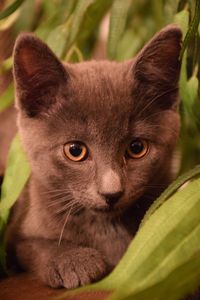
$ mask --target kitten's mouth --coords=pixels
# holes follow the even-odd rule
[[[118,207],[112,206],[107,206],[105,207],[96,207],[92,209],[94,212],[99,213],[116,214],[118,214],[123,211],[123,209]]]

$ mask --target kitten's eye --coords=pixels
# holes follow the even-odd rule
[[[137,158],[142,158],[148,152],[149,146],[147,142],[147,141],[140,139],[136,139],[131,142],[127,150],[127,153],[130,158],[139,159]]]
[[[83,143],[79,142],[72,142],[64,145],[64,153],[66,157],[75,162],[79,162],[85,160],[87,158],[88,154],[88,150],[86,146]]]

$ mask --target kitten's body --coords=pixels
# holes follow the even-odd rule
[[[46,283],[54,287],[63,286],[71,288],[97,280],[110,271],[117,263],[127,248],[136,231],[143,215],[150,204],[171,181],[170,166],[179,131],[179,116],[177,112],[177,85],[180,67],[179,58],[181,32],[172,26],[165,29],[147,45],[135,60],[122,63],[108,62],[91,62],[62,66],[46,46],[31,36],[22,36],[15,48],[14,71],[17,88],[18,126],[23,145],[32,167],[32,174],[26,187],[15,205],[7,232],[8,250],[11,257],[16,259],[19,266],[23,269],[35,272]],[[80,141],[87,145],[89,152],[87,159],[78,163],[69,161],[63,154],[63,145],[73,141]],[[140,159],[131,159],[127,157],[126,150],[133,139],[142,139],[148,141],[149,147],[147,155]],[[116,197],[117,203],[111,206],[108,202]]]

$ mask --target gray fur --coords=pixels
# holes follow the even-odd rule
[[[53,287],[73,288],[100,279],[113,269],[129,245],[147,208],[168,184],[171,180],[170,166],[179,133],[178,94],[178,80],[180,68],[179,56],[181,37],[181,31],[174,25],[165,28],[153,38],[134,60],[119,63],[106,61],[98,62],[94,61],[71,65],[71,64],[62,65],[47,46],[34,36],[27,34],[21,35],[17,40],[14,52],[14,73],[16,88],[16,100],[18,111],[18,124],[21,140],[31,165],[32,173],[28,183],[14,207],[7,233],[9,259],[15,261],[21,269],[36,273],[45,283]],[[76,163],[68,160],[63,154],[63,144],[75,140],[82,141],[89,147],[89,155],[87,160]],[[150,147],[147,155],[140,159],[130,159],[125,156],[127,147],[134,138],[142,138],[149,141]],[[115,195],[117,202],[111,208],[106,200],[109,195]]]

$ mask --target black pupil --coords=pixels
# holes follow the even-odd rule
[[[144,146],[142,142],[138,140],[139,141],[133,141],[130,146],[130,149],[133,154],[139,154],[144,150]]]
[[[79,157],[82,153],[82,146],[79,144],[73,144],[71,145],[70,146],[69,151],[71,155],[75,157]]]

